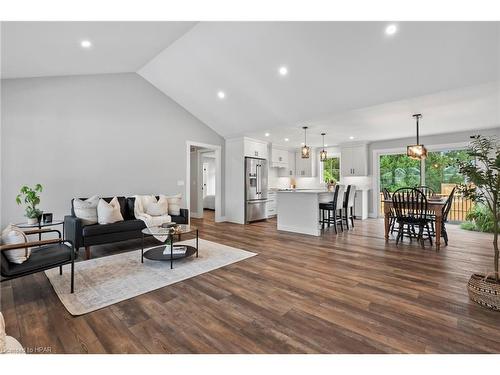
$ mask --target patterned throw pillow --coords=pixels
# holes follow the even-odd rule
[[[99,197],[96,195],[84,200],[79,199],[74,197],[73,203],[73,207],[76,217],[81,219],[83,225],[87,225],[96,224],[98,221],[97,208],[99,201]]]
[[[2,244],[6,245],[11,244],[24,243],[28,242],[27,237],[23,231],[17,227],[11,224],[9,224],[3,231],[1,237]],[[4,253],[9,262],[13,263],[20,264],[26,261],[30,257],[31,253],[31,249],[27,247],[25,248],[4,251]]]
[[[125,220],[124,219],[120,211],[120,205],[117,197],[114,197],[108,204],[104,199],[100,199],[98,203],[97,208],[98,224],[109,224]]]

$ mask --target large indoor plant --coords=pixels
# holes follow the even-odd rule
[[[17,204],[20,205],[24,202],[26,206],[25,211],[25,215],[28,220],[28,224],[36,224],[40,219],[42,212],[36,207],[40,202],[40,196],[39,194],[43,189],[41,184],[36,184],[33,189],[27,186],[23,186],[20,190],[20,194],[17,195],[16,200]]]
[[[499,196],[500,192],[500,145],[496,137],[486,137],[477,135],[471,137],[472,139],[468,148],[468,152],[471,157],[472,161],[457,161],[461,173],[467,178],[468,182],[460,187],[465,197],[470,199],[477,203],[485,205],[492,215],[493,227],[494,272],[483,275],[475,274],[471,276],[468,285],[468,289],[470,298],[481,305],[488,308],[500,311],[500,285],[499,262],[499,247],[498,243],[500,212]]]

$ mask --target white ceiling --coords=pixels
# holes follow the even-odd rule
[[[423,116],[420,122],[420,136],[432,135],[450,132],[468,131],[474,129],[483,129],[500,127],[500,87],[498,82],[457,89],[388,103],[345,112],[322,121],[308,121],[307,144],[318,147],[322,145],[321,133],[326,132],[325,143],[329,146],[335,146],[344,143],[360,141],[375,141],[411,137],[415,137],[416,125],[412,114],[421,112]],[[264,131],[246,132],[246,136],[269,141],[275,144],[288,147],[298,147],[304,140],[304,133],[300,126],[293,126],[271,129],[267,138]],[[286,137],[289,141],[285,142]]]
[[[196,24],[193,22],[2,22],[1,31],[1,78],[33,77],[109,73],[134,72],[150,60]],[[94,44],[90,50],[81,49],[80,42],[86,38]]]
[[[388,37],[384,32],[387,22],[203,22],[196,25],[180,39],[139,70],[141,75],[223,136],[251,135],[265,132],[285,134],[276,129],[291,128],[299,129],[302,124],[325,123],[349,111],[497,81],[499,77],[499,22],[400,22],[398,34]],[[435,103],[424,101],[402,102],[383,107],[389,111],[375,109],[377,119],[371,117],[371,111],[359,112],[344,123],[336,122],[334,128],[345,136],[354,132],[358,139],[369,140],[409,135],[402,120],[410,122],[413,111],[427,113],[426,119],[436,134],[456,130],[456,122],[433,121],[431,106]],[[282,64],[288,66],[289,76],[280,77],[277,70]],[[223,100],[217,99],[217,90],[223,90],[227,97]],[[442,117],[455,116],[442,110]],[[483,128],[490,125],[482,122],[477,125]],[[486,117],[490,120],[496,115],[491,113]],[[456,101],[453,92],[449,100]]]
[[[367,141],[398,138],[413,135],[415,126],[410,114],[421,111],[424,115],[421,132],[425,135],[499,126],[500,28],[500,22],[398,22],[398,33],[392,36],[384,35],[385,22],[55,22],[2,22],[1,48],[2,78],[131,72],[137,72],[224,137],[246,135],[270,140],[280,144],[296,146],[303,140],[302,125],[311,126],[308,144],[321,145],[321,131],[327,132],[327,144],[337,144],[348,141],[350,136]],[[81,49],[80,41],[84,39],[92,40],[93,46],[90,50]],[[278,68],[286,65],[290,73],[285,77],[278,75]],[[216,96],[220,89],[227,94],[223,101]]]

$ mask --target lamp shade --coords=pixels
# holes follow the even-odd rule
[[[301,157],[304,158],[309,158],[310,156],[310,147],[305,145],[303,147],[302,145],[301,152]]]
[[[320,161],[322,162],[326,160],[327,158],[327,151],[323,149],[320,153]]]
[[[424,159],[427,157],[427,150],[424,145],[418,144],[416,145],[411,145],[407,146],[407,156],[413,159],[419,160]]]

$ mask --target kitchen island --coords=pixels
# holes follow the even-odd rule
[[[302,190],[298,189],[296,190],[278,190],[277,195],[277,230],[292,232],[317,236],[321,236],[321,226],[319,222],[320,217],[318,204],[333,201],[333,193],[323,189],[306,189]]]

